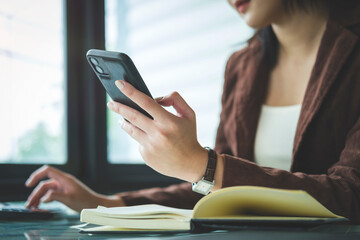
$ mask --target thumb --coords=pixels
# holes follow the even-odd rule
[[[157,103],[163,106],[173,106],[177,113],[179,117],[191,118],[195,118],[195,114],[193,110],[185,101],[178,92],[173,92],[173,93],[167,96],[158,98],[155,99]]]

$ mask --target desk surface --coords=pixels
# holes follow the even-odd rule
[[[87,234],[79,233],[77,229],[69,228],[72,226],[80,224],[78,215],[66,215],[50,221],[34,221],[30,222],[0,221],[0,239],[24,239],[31,240],[60,239],[62,240],[71,239],[136,239],[155,240],[160,239],[165,240],[199,240],[203,239],[210,240],[230,240],[235,239],[240,240],[244,239],[248,240],[257,239],[285,239],[287,240],[322,239],[326,240],[339,239],[345,240],[350,239],[360,239],[360,226],[336,225],[332,225],[322,226],[306,230],[296,229],[269,230],[261,229],[247,229],[229,232],[217,232],[202,234],[192,234],[188,233],[178,234],[94,234]]]
[[[255,239],[292,239],[296,240],[313,239],[323,239],[325,240],[340,239],[344,240],[349,239],[360,239],[360,226],[323,226],[308,230],[291,230],[287,229],[281,230],[249,230],[251,229],[229,232],[217,232],[202,234],[127,234],[84,234],[80,233],[75,229],[69,227],[81,223],[76,219],[69,219],[65,218],[49,221],[19,222],[8,222],[0,221],[0,239],[25,239],[29,240],[62,239],[60,240],[69,239],[132,239],[139,238],[149,240],[165,239],[170,240],[199,240],[203,239],[210,240],[219,240],[244,239],[248,240]]]

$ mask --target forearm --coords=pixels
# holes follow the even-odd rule
[[[177,184],[162,188],[152,188],[135,191],[121,193],[117,194],[123,200],[125,205],[128,206],[138,205],[145,204],[158,204],[166,206],[188,209],[192,209],[198,200],[204,196],[192,191],[191,187],[191,183],[186,182],[186,183]]]
[[[112,195],[108,195],[110,196],[98,194],[97,197],[97,199],[98,205],[106,207],[115,207],[126,206],[126,205],[121,196],[117,195],[118,194]]]

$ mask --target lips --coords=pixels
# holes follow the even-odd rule
[[[247,7],[250,2],[250,0],[237,0],[234,5],[235,5],[236,9],[238,9],[239,12],[243,13],[245,12]]]

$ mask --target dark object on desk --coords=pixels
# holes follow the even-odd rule
[[[213,231],[218,230],[255,230],[259,229],[264,230],[306,230],[326,224],[336,224],[347,223],[349,219],[343,218],[328,218],[320,219],[322,218],[314,219],[301,219],[289,221],[288,219],[282,220],[270,220],[272,221],[249,219],[238,220],[228,219],[191,219],[191,233],[204,233]]]
[[[50,210],[38,209],[29,209],[22,207],[4,207],[0,208],[0,220],[13,221],[35,220],[47,220],[53,218],[58,212]]]

